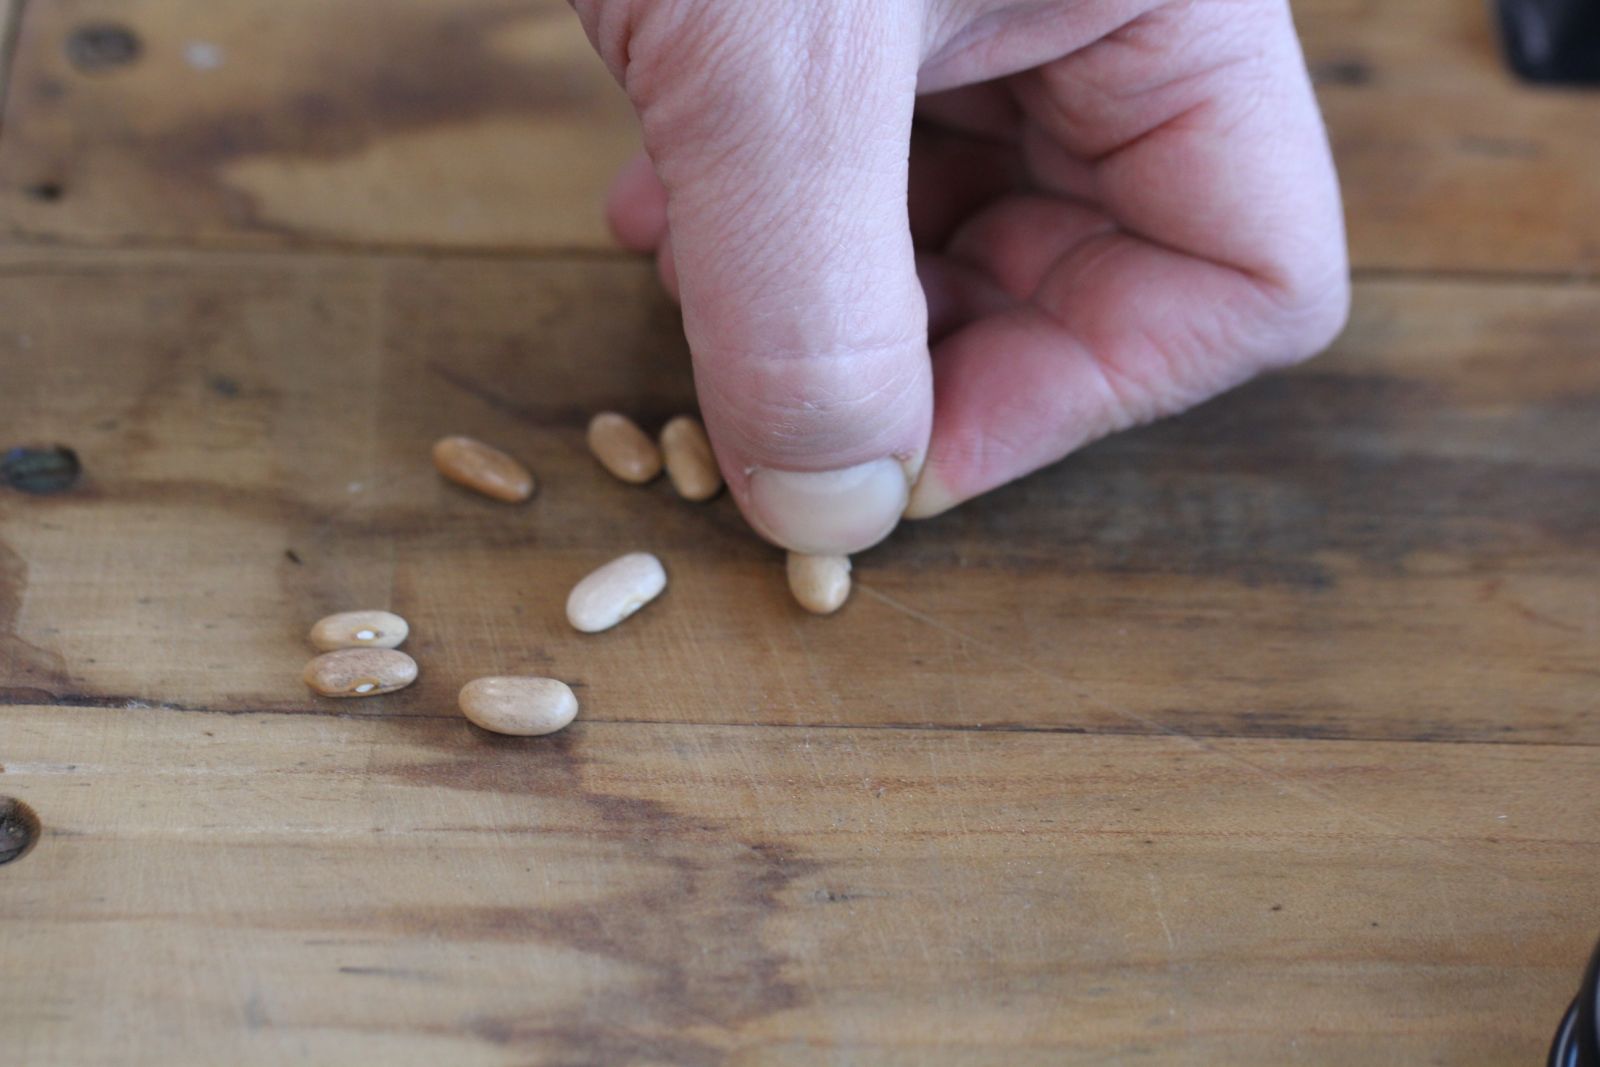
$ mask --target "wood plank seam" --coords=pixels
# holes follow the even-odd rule
[[[1290,731],[1246,733],[1205,730],[1182,731],[1152,720],[1147,728],[1127,728],[1006,724],[926,723],[732,720],[608,717],[589,721],[590,725],[721,729],[830,730],[865,732],[881,731],[914,734],[960,734],[1074,736],[1089,738],[1165,738],[1196,743],[1236,740],[1339,744],[1371,743],[1433,745],[1472,745],[1506,747],[1547,747],[1580,750],[1600,747],[1600,743],[1581,741],[1552,741],[1511,737],[1497,738],[1432,737],[1350,733],[1305,735]],[[391,720],[399,722],[456,722],[464,718],[457,712],[413,712],[399,717],[388,711],[330,710],[276,706],[226,708],[118,697],[71,697],[41,702],[41,691],[0,694],[0,708],[46,707],[86,711],[126,710],[226,716],[232,718],[252,716],[342,720]]]
[[[33,232],[18,228],[6,234],[6,243],[13,252],[80,252],[179,253],[198,259],[209,257],[314,257],[335,260],[356,259],[397,262],[569,263],[574,264],[649,262],[649,258],[621,248],[568,247],[514,248],[455,246],[397,242],[367,242],[328,238],[259,245],[226,240],[196,243],[189,238],[130,237],[87,240],[75,236]],[[1600,288],[1600,272],[1581,270],[1493,270],[1473,267],[1416,269],[1403,267],[1357,266],[1350,271],[1354,283],[1452,282],[1513,286],[1547,285],[1556,288]],[[0,264],[0,275],[33,268]],[[0,82],[0,107],[3,103],[4,84]],[[596,189],[596,211],[602,190]]]
[[[556,245],[534,248],[440,246],[423,243],[354,241],[328,238],[306,239],[273,244],[152,237],[120,237],[88,240],[77,236],[35,232],[18,227],[4,233],[6,247],[16,251],[179,253],[198,259],[209,256],[312,257],[340,260],[346,259],[531,263],[569,263],[648,262],[648,258],[624,249]],[[595,210],[599,212],[602,189],[595,189]]]

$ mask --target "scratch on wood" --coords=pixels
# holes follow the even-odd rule
[[[523,422],[543,427],[551,425],[554,421],[570,421],[575,425],[584,417],[577,409],[539,412],[510,398],[452,367],[437,361],[429,361],[426,366],[429,371],[449,384],[486,404],[490,407]]]
[[[1153,870],[1147,873],[1147,884],[1155,915],[1162,930],[1169,950],[1177,949],[1175,939],[1165,915],[1161,900],[1160,885],[1159,878]]]
[[[432,983],[444,981],[442,977],[433,973],[414,969],[378,966],[360,966],[349,965],[337,967],[338,973],[346,975],[359,976],[384,977]]]

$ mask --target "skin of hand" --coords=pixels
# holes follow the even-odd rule
[[[1349,310],[1349,274],[1337,177],[1286,2],[1268,0],[573,0],[593,44],[627,93],[640,118],[645,151],[619,175],[606,204],[613,229],[626,247],[655,253],[663,283],[680,301],[705,423],[733,495],[755,529],[779,545],[802,552],[851,553],[876,543],[904,517],[929,517],[1058,459],[1091,440],[1189,407],[1262,371],[1312,356],[1339,334]]]

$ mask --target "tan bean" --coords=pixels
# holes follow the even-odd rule
[[[648,553],[639,552],[622,556],[590,573],[572,589],[567,604],[567,619],[579,632],[594,633],[611,628],[630,616],[661,593],[666,586],[667,576],[659,559]]]
[[[491,446],[475,439],[463,436],[449,436],[436,441],[432,451],[435,466],[446,478],[494,499],[512,503],[526,501],[535,491],[535,481],[529,470],[514,458]]]
[[[354,648],[327,652],[312,659],[306,666],[303,677],[309,687],[322,696],[335,697],[371,696],[395,691],[411,684],[418,675],[417,663],[408,655],[395,649]]]
[[[668,475],[677,493],[687,501],[703,502],[716,495],[723,485],[723,480],[708,438],[700,421],[693,416],[683,415],[671,419],[661,431],[660,445]]]
[[[312,645],[323,652],[349,648],[369,648],[392,649],[403,643],[408,636],[409,628],[405,619],[390,612],[378,610],[360,610],[332,614],[318,621],[311,629],[309,638]]]
[[[496,733],[519,736],[541,736],[561,730],[573,721],[578,711],[578,702],[571,688],[563,682],[552,678],[503,676],[478,678],[467,683],[459,693],[458,703],[465,717],[479,727]]]
[[[817,614],[830,614],[838,610],[848,598],[851,590],[851,560],[845,556],[812,555],[790,552],[787,561],[787,574],[789,586],[796,600],[805,610]]]
[[[609,472],[620,480],[632,484],[645,484],[657,476],[663,467],[661,453],[653,441],[629,418],[613,412],[604,412],[594,416],[588,427],[587,440],[592,453]]]

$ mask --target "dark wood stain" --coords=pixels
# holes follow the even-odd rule
[[[208,377],[207,384],[213,393],[220,397],[230,399],[238,396],[241,390],[241,386],[237,380],[227,375],[221,374],[215,374]]]
[[[476,398],[492,409],[510,415],[520,421],[539,427],[563,426],[576,430],[584,429],[594,413],[572,404],[538,405],[508,395],[503,391],[478,380],[457,367],[435,360],[428,362],[426,369],[431,374],[456,389]]]
[[[1345,58],[1312,63],[1310,69],[1314,86],[1327,86],[1357,87],[1370,85],[1374,82],[1376,72],[1372,65],[1365,60],[1353,58]]]
[[[1189,413],[1090,446],[1067,460],[991,494],[982,508],[962,509],[927,523],[906,523],[882,552],[914,567],[962,566],[1027,573],[1047,566],[1076,571],[1228,577],[1247,586],[1282,585],[1319,593],[1337,581],[1318,557],[1333,552],[1365,563],[1377,573],[1399,575],[1414,552],[1469,553],[1479,565],[1536,551],[1584,553],[1600,525],[1600,469],[1521,460],[1398,452],[1384,439],[1394,428],[1418,424],[1419,412],[1457,408],[1439,388],[1393,378],[1306,373],[1265,377]],[[1594,404],[1581,404],[1561,419],[1575,439],[1594,438],[1600,448]],[[1333,429],[1370,446],[1329,451],[1324,435]],[[1486,420],[1485,436],[1518,429]]]
[[[8,685],[0,687],[0,705],[49,705],[61,702],[58,692],[41,688]],[[0,643],[5,639],[0,638]]]
[[[47,203],[59,202],[65,196],[65,188],[60,182],[52,181],[42,181],[26,186],[23,191],[25,195],[32,200]]]
[[[47,696],[71,686],[63,657],[25,641],[15,632],[28,579],[28,564],[4,542],[0,540],[0,665],[4,672],[0,679],[0,700],[10,693],[24,697]],[[53,703],[53,698],[49,700],[24,700],[33,703]]]
[[[215,199],[232,225],[293,238],[293,232],[262,217],[249,196],[226,186],[219,172],[229,165],[257,155],[280,159],[329,160],[357,155],[379,140],[442,127],[462,126],[503,115],[526,114],[530,108],[581,118],[593,109],[591,77],[575,72],[572,64],[600,62],[580,55],[554,63],[524,63],[487,45],[498,29],[531,16],[572,18],[566,9],[538,10],[518,1],[491,6],[481,3],[440,17],[437,7],[398,3],[381,19],[363,21],[360,32],[376,39],[339,56],[337,62],[313,54],[301,57],[304,66],[289,65],[282,73],[282,84],[293,87],[276,100],[243,100],[236,109],[202,115],[146,138],[143,154],[148,165],[184,195]],[[336,38],[341,30],[330,26],[329,35]]]
[[[459,908],[447,912],[391,910],[371,915],[370,922],[390,935],[455,941],[512,940],[557,946],[617,960],[642,981],[600,993],[601,1001],[576,1019],[483,1015],[464,1021],[468,1030],[489,1042],[529,1050],[543,1063],[623,1063],[643,1058],[683,1064],[714,1064],[724,1061],[723,1049],[681,1035],[684,1019],[732,1032],[746,1021],[799,1004],[802,993],[783,976],[788,958],[764,927],[791,886],[820,869],[818,863],[774,842],[738,836],[729,827],[681,815],[660,800],[618,795],[596,788],[590,762],[605,757],[575,729],[544,739],[512,739],[430,724],[441,756],[428,764],[371,767],[372,775],[423,788],[523,794],[579,806],[583,836],[612,844],[657,878],[630,879],[627,889],[601,889],[593,901],[552,906]]]

